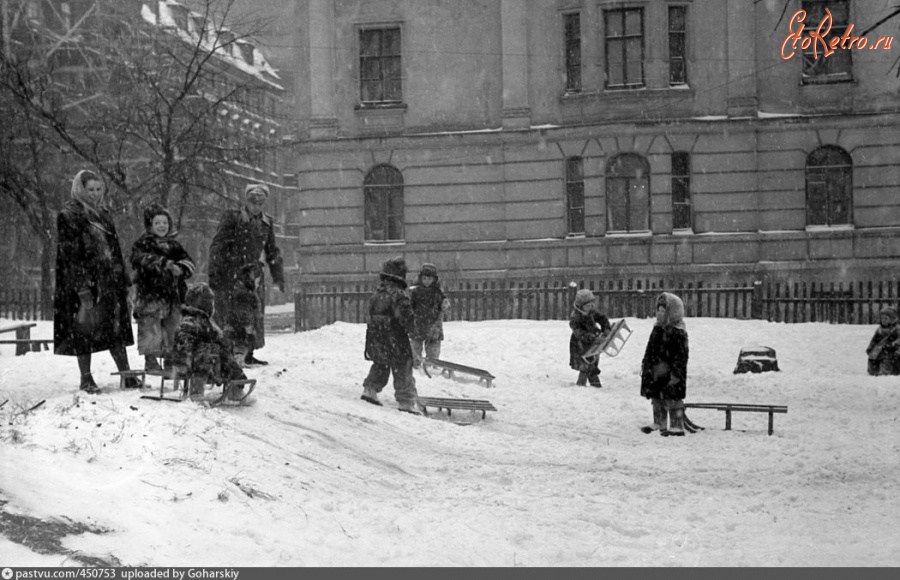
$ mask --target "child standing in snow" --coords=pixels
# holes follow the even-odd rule
[[[414,414],[421,414],[413,371],[413,359],[409,335],[413,326],[414,318],[406,283],[407,267],[402,256],[384,262],[380,278],[380,285],[370,297],[369,305],[364,357],[372,362],[370,370],[363,383],[364,389],[361,399],[379,406],[378,394],[384,389],[392,373],[395,398],[399,405],[399,410]]]
[[[444,338],[442,322],[444,312],[451,306],[441,287],[435,264],[426,263],[422,267],[415,285],[410,288],[411,304],[414,314],[414,329],[410,336],[415,368],[421,366],[423,346],[427,358],[440,359],[441,342]]]
[[[232,342],[235,359],[242,367],[245,363],[247,354],[256,346],[256,318],[261,309],[258,290],[263,272],[260,262],[245,264],[240,270],[232,292],[230,293],[231,303],[225,319],[225,335]]]
[[[656,321],[647,344],[641,367],[641,395],[650,400],[653,412],[653,424],[640,429],[646,434],[658,429],[663,436],[684,436],[684,404],[683,400],[686,396],[686,377],[689,354],[688,337],[684,321],[684,306],[682,300],[676,295],[664,291],[657,298]]]
[[[159,370],[161,366],[157,358],[160,354],[171,350],[175,332],[181,317],[181,307],[187,288],[186,280],[192,276],[195,266],[189,255],[175,238],[171,225],[171,215],[165,207],[157,203],[152,203],[144,211],[145,233],[134,242],[130,259],[134,274],[136,293],[133,315],[137,321],[138,331],[138,351],[145,356],[145,370]]]
[[[182,311],[182,319],[175,334],[174,351],[178,364],[187,368],[191,376],[190,395],[194,398],[203,396],[205,384],[209,383],[220,385],[232,380],[243,380],[247,377],[232,356],[232,346],[222,331],[212,320],[214,312],[214,293],[207,284],[201,283],[188,289]]]
[[[595,296],[590,289],[580,289],[576,294],[569,320],[569,325],[572,331],[569,348],[570,352],[570,368],[579,371],[576,385],[584,386],[588,381],[592,387],[602,387],[599,377],[599,357],[592,362],[587,362],[582,358],[599,337],[611,331],[611,326],[607,317],[599,312]]]
[[[868,357],[868,374],[875,376],[895,375],[900,374],[900,356],[898,356],[898,347],[900,347],[900,326],[898,326],[898,314],[894,308],[886,307],[879,314],[879,326],[876,330],[866,350]]]

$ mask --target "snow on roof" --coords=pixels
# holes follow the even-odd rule
[[[201,47],[215,54],[230,64],[248,74],[278,89],[285,89],[279,82],[280,78],[276,70],[267,61],[259,48],[252,43],[241,39],[234,39],[234,33],[225,27],[219,27],[206,36]],[[178,37],[190,44],[196,44],[198,40],[197,24],[205,22],[203,16],[191,11],[176,0],[157,0],[157,12],[146,4],[141,4],[141,17],[151,25],[173,30]],[[180,10],[194,17],[187,19],[183,27],[179,23],[175,13]],[[250,59],[246,58],[242,48],[249,47]],[[233,39],[223,41],[227,38]]]

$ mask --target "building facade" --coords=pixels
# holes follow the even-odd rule
[[[900,86],[896,73],[898,47],[891,44],[900,18],[885,21],[860,40],[852,38],[894,11],[889,0],[587,0],[472,0],[453,2],[434,0],[305,1],[297,3],[297,117],[301,138],[296,148],[299,194],[285,201],[285,234],[299,238],[294,256],[303,282],[368,280],[386,258],[402,254],[413,267],[430,261],[452,279],[610,276],[700,277],[725,281],[761,275],[825,280],[894,276],[900,263]],[[809,37],[818,28],[824,38]]]

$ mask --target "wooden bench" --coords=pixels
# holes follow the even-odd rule
[[[430,379],[430,375],[427,370],[426,365],[430,365],[441,369],[441,374],[452,379],[455,372],[459,372],[479,377],[479,382],[485,381],[488,388],[492,387],[492,382],[496,377],[484,370],[460,364],[433,358],[426,358],[422,359],[422,369]]]
[[[787,413],[787,406],[775,405],[746,404],[742,403],[685,403],[684,408],[705,409],[712,409],[725,411],[726,424],[725,425],[725,430],[731,430],[731,422],[732,412],[759,412],[768,413],[768,435],[773,435],[774,413]]]
[[[478,411],[482,411],[482,419],[485,419],[487,411],[498,411],[488,400],[471,399],[437,398],[435,397],[419,397],[418,402],[427,416],[427,407],[437,408],[439,412],[442,409],[446,409],[449,417],[452,409]]]
[[[53,339],[32,339],[30,335],[31,329],[37,325],[37,323],[19,323],[12,325],[0,328],[0,334],[11,332],[15,332],[15,339],[8,339],[0,340],[0,344],[16,344],[16,356],[27,354],[29,352],[39,352],[42,350],[48,350],[53,343]]]

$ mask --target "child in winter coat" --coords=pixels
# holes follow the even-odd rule
[[[392,373],[395,398],[399,405],[399,410],[414,414],[421,414],[413,371],[413,358],[408,331],[412,329],[414,316],[406,288],[407,267],[404,258],[398,257],[385,262],[380,277],[380,285],[370,297],[364,356],[366,360],[373,361],[370,370],[363,383],[364,390],[361,399],[376,405],[381,405],[378,397]]]
[[[181,317],[181,308],[187,288],[186,280],[192,276],[195,268],[194,263],[186,251],[175,238],[176,233],[172,231],[171,215],[166,208],[156,202],[144,209],[144,226],[146,231],[133,244],[130,260],[134,272],[135,298],[133,314],[138,326],[138,351],[145,356],[145,370],[160,370],[160,365],[157,358],[160,354],[171,350],[175,333]]]
[[[261,264],[257,262],[244,265],[239,272],[237,280],[231,294],[231,304],[225,320],[225,333],[233,345],[235,360],[243,366],[246,360],[246,355],[256,346],[256,318],[260,310],[260,300],[258,294],[258,290],[263,273]]]
[[[898,347],[900,347],[900,326],[898,326],[898,314],[895,308],[885,307],[879,314],[879,326],[876,330],[866,350],[868,357],[867,371],[869,375],[877,376],[896,375],[900,374],[900,355],[898,355]]]
[[[214,309],[214,294],[207,284],[203,283],[188,288],[182,310],[182,318],[175,335],[174,350],[178,365],[185,367],[192,376],[190,395],[194,397],[203,395],[205,385],[209,383],[220,385],[232,380],[246,380],[246,376],[232,355],[232,346],[222,331],[212,320]]]
[[[415,285],[411,287],[410,292],[411,305],[414,313],[414,327],[410,337],[412,350],[414,358],[414,367],[418,368],[422,361],[422,352],[424,348],[426,358],[440,359],[441,342],[444,338],[442,321],[444,312],[449,308],[450,304],[441,287],[435,264],[426,263],[422,267]]]
[[[581,358],[587,352],[597,339],[611,331],[611,326],[607,317],[599,312],[595,296],[590,289],[581,289],[576,294],[569,320],[569,325],[572,331],[569,348],[570,354],[570,368],[579,371],[576,385],[583,386],[589,381],[590,385],[598,388],[602,387],[599,377],[599,357],[590,363]]]
[[[653,424],[640,429],[646,434],[658,430],[662,436],[684,436],[684,399],[686,395],[687,364],[689,356],[688,336],[684,322],[684,306],[682,300],[676,295],[665,292],[657,297],[656,321],[647,344],[641,367],[641,395],[650,399],[653,413]]]

